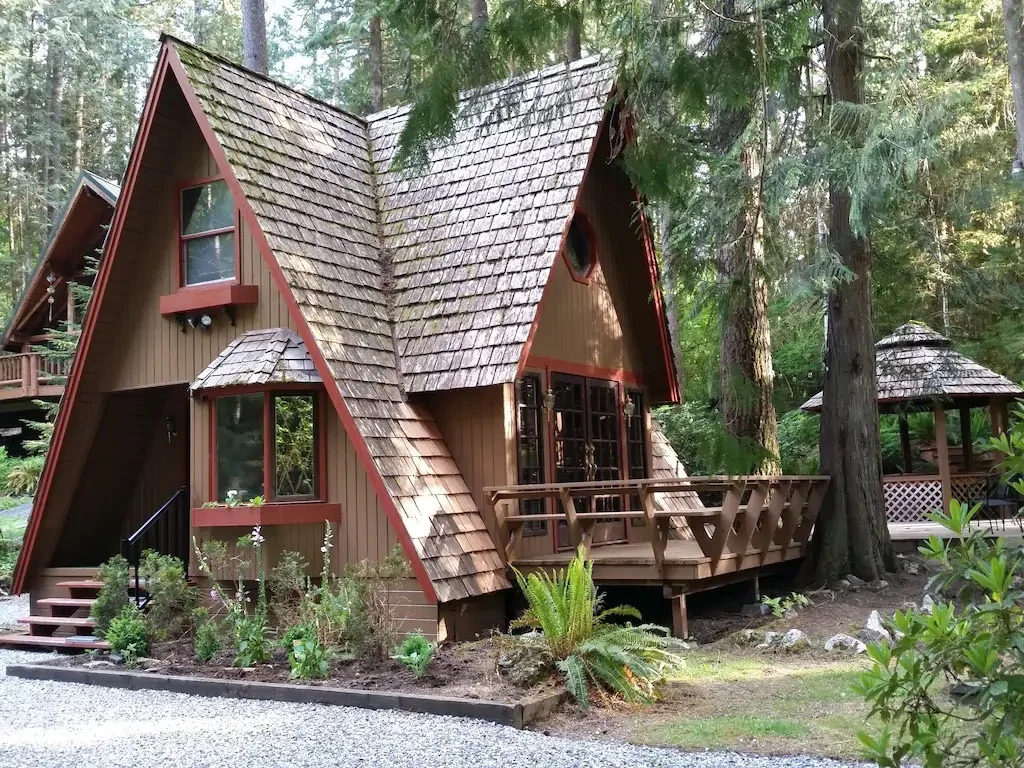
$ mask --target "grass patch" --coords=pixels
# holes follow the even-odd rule
[[[711,748],[770,753],[796,753],[849,758],[861,754],[856,734],[865,727],[869,707],[852,690],[852,686],[869,664],[864,658],[825,659],[806,656],[749,655],[727,651],[691,652],[686,670],[674,679],[683,691],[670,717],[634,721],[630,738],[639,743],[695,749]]]

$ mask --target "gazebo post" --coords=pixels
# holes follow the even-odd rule
[[[973,472],[973,451],[972,428],[970,412],[970,407],[961,407],[959,410],[961,439],[965,472]]]
[[[1006,432],[1008,425],[1008,411],[1006,398],[998,397],[992,397],[990,401],[989,409],[990,415],[991,429],[993,436],[997,436]]]
[[[935,425],[935,435],[938,466],[941,484],[943,505],[943,512],[948,514],[952,497],[951,480],[945,416],[945,409],[940,403],[936,403],[934,411]]]
[[[901,445],[904,473],[909,474],[913,473],[913,467],[909,427],[907,414],[901,411],[898,416]]]

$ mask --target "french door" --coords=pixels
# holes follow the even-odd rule
[[[617,383],[610,381],[552,373],[551,386],[554,395],[553,458],[555,483],[622,479],[620,401]],[[625,541],[627,537],[624,519],[614,517],[614,513],[622,510],[622,496],[575,500],[577,512],[609,512],[609,517],[601,520],[593,527],[594,544]],[[572,548],[566,523],[560,523],[557,530],[557,545],[559,549]]]

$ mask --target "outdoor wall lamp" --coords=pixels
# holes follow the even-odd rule
[[[166,425],[168,444],[178,435],[175,418],[169,414],[165,419]]]

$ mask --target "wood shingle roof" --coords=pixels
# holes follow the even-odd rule
[[[290,329],[277,328],[249,331],[237,337],[204,369],[190,386],[190,392],[221,387],[260,385],[272,383],[320,383],[322,379],[301,337]]]
[[[473,102],[476,114],[451,145],[432,154],[428,169],[416,177],[391,173],[390,164],[406,112],[396,109],[362,120],[183,43],[171,40],[195,94],[283,273],[292,294],[441,602],[510,587],[503,565],[470,492],[431,414],[406,393],[512,381],[600,125],[613,72],[595,59],[576,64],[566,79],[564,66],[496,86],[488,96]]]
[[[911,402],[937,399],[952,400],[965,398],[1016,397],[1024,395],[1024,390],[1009,380],[954,350],[950,341],[927,326],[916,323],[907,323],[876,343],[877,399],[879,403]],[[819,392],[800,407],[806,410],[816,411],[822,408],[822,393]]]

